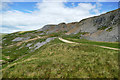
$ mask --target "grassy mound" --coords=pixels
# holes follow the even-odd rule
[[[3,77],[6,78],[45,78],[117,78],[119,69],[118,66],[118,51],[110,50],[92,46],[93,45],[89,45],[71,44],[64,43],[56,39],[55,40],[43,46],[39,49],[33,53],[28,56],[30,57],[25,57],[18,61],[11,63],[7,66],[3,68]]]

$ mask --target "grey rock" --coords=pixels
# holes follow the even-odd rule
[[[32,43],[30,43],[25,46],[28,47],[32,45]]]
[[[39,43],[41,42],[39,42],[34,45],[35,49],[35,50],[39,48],[52,40],[56,39],[55,38],[55,37],[51,38],[47,38],[46,41]]]
[[[18,37],[12,40],[13,41],[21,41],[30,39],[30,37],[25,38],[23,37]]]
[[[44,35],[44,33],[40,33],[39,35]]]
[[[32,49],[34,47],[29,47],[29,49]]]

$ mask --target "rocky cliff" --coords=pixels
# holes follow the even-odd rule
[[[114,10],[101,15],[88,18],[82,20],[78,22],[74,22],[66,24],[67,23],[61,23],[57,25],[46,25],[42,28],[37,31],[43,31],[47,33],[47,34],[52,33],[63,32],[67,35],[74,34],[78,34],[79,32],[83,32],[87,33],[83,35],[84,34],[79,35],[82,36],[79,38],[84,38],[89,40],[100,41],[108,41],[113,42],[118,41],[118,28],[120,25],[120,11],[119,11],[120,9],[116,9],[118,10]]]

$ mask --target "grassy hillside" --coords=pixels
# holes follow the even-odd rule
[[[6,33],[0,33],[0,37],[3,37],[8,34]]]
[[[118,78],[119,67],[118,62],[118,48],[120,48],[117,41],[118,41],[118,31],[119,15],[118,10],[116,10],[108,13],[102,14],[102,15],[90,18],[84,19],[79,22],[65,23],[61,23],[57,25],[47,25],[42,28],[43,29],[28,31],[21,31],[9,34],[0,34],[0,53],[2,50],[2,55],[0,55],[0,75],[2,71],[2,74],[3,78]],[[74,42],[78,42],[76,43],[69,44],[64,42],[68,40]],[[104,41],[110,41],[108,42],[98,42],[99,40]],[[88,37],[85,39],[81,39],[85,37]],[[91,40],[97,40],[95,41],[89,41]],[[105,48],[105,47],[109,47],[110,48]],[[81,44],[77,44],[79,43],[83,43]],[[1,79],[1,74],[0,77]]]
[[[119,48],[117,41],[113,43],[109,42],[101,42],[91,41],[83,39],[79,39],[80,35],[86,34],[88,33],[82,33],[74,34],[66,36],[62,32],[56,33],[46,34],[45,32],[41,31],[33,30],[35,31],[30,31],[18,32],[10,34],[5,35],[2,40],[3,40],[2,47],[2,66],[3,78],[118,78],[118,51],[106,49],[95,46],[92,45],[95,45],[106,46],[114,48]],[[65,39],[76,42],[85,44],[87,45],[77,44],[71,44],[65,43],[59,40],[58,37],[62,37]]]
[[[84,78],[117,78],[118,76],[118,51],[110,50],[97,47],[90,45],[71,44],[64,43],[60,41],[57,39],[55,39],[55,40],[43,46],[34,52],[32,52],[26,56],[22,58],[17,61],[11,62],[9,64],[5,64],[3,67],[3,77],[6,78],[45,78]]]
[[[84,39],[80,39],[80,35],[79,37],[75,35],[70,35],[72,36],[62,36],[63,38],[71,41],[85,44],[94,45],[104,46],[114,48],[120,48],[119,42],[106,42],[100,41],[102,42],[98,41],[93,41]]]

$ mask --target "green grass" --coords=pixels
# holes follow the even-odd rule
[[[76,34],[64,35],[63,35],[60,37],[67,38],[74,38],[79,39],[81,36],[82,35],[88,34],[88,32],[80,32]]]
[[[17,43],[18,42],[22,42],[20,41],[11,41],[14,39],[18,37],[26,38],[30,37],[30,39],[36,38],[39,34],[43,32],[44,31],[38,31],[38,32],[35,30],[31,31],[27,31],[23,32],[17,32],[5,35],[3,38],[3,42],[2,46],[4,47]],[[43,36],[45,35],[40,35]],[[4,39],[5,39],[5,40],[4,41]],[[5,44],[6,44],[6,45],[5,46]]]
[[[113,28],[111,27],[108,29],[106,30],[110,32],[111,31],[112,31]]]
[[[75,42],[87,44],[94,45],[104,46],[109,47],[116,48],[120,48],[119,43],[117,42],[104,42],[92,41],[84,39],[80,39],[72,38],[65,38],[64,36],[64,40],[65,39]]]
[[[104,30],[109,27],[107,26],[103,26],[97,29],[100,30]]]
[[[38,42],[42,42],[46,40],[48,38],[42,38],[44,39],[39,39],[32,41],[30,41],[26,43],[26,42],[23,43],[19,46],[5,47],[2,49],[3,59],[4,60],[10,62],[11,62],[24,55],[31,53],[31,50],[33,49],[29,49],[29,48],[25,46],[30,43],[33,45],[29,46],[34,48],[34,44],[36,44]],[[9,56],[10,58],[11,59],[7,59],[3,56]]]
[[[58,39],[56,39],[48,43],[36,50],[32,51],[27,47],[25,47],[27,44],[32,43],[31,47],[32,47],[38,42],[42,42],[46,40],[46,38],[33,40],[34,41],[25,42],[19,46],[6,47],[6,46],[17,43],[18,42],[16,42],[11,41],[17,37],[29,37],[33,38],[38,36],[40,33],[44,33],[40,31],[39,32],[35,31],[26,31],[24,32],[18,32],[10,34],[4,36],[3,39],[7,39],[3,41],[3,48],[2,53],[3,55],[2,60],[4,60],[5,61],[3,65],[2,64],[3,72],[3,78],[117,78],[118,76],[118,51],[106,49],[98,47],[92,46],[95,45],[107,46],[109,47],[118,48],[118,43],[99,42],[86,40],[84,39],[79,39],[81,35],[87,34],[87,32],[85,32],[74,34],[68,35],[64,35],[65,32],[61,32],[48,34],[41,35],[43,36],[54,37],[62,37],[65,39],[86,44],[87,45],[73,44],[68,44],[63,42]],[[10,59],[5,58],[9,55]],[[21,58],[19,60],[15,61],[15,60],[19,58]]]
[[[2,38],[8,34],[6,33],[0,33],[0,37],[2,37]]]
[[[110,50],[97,47],[90,45],[71,44],[64,43],[60,41],[57,39],[55,39],[55,40],[43,46],[39,49],[37,50],[33,53],[28,56],[25,57],[18,61],[9,64],[9,67],[4,67],[5,70],[3,72],[3,78],[42,78],[118,78],[118,73],[119,69],[118,64],[118,51]],[[15,63],[17,64],[14,64]]]

